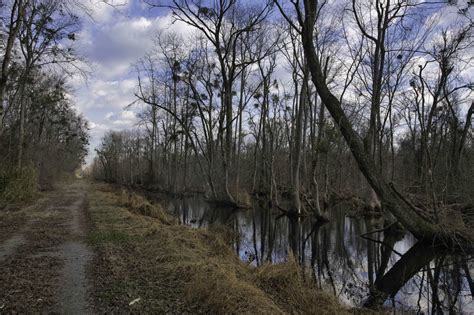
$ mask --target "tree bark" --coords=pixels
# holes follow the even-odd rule
[[[305,68],[304,70],[301,90],[300,93],[300,97],[296,115],[294,134],[293,154],[292,165],[291,201],[291,204],[288,213],[289,215],[301,213],[300,186],[300,171],[302,151],[303,122],[308,97],[308,85],[309,73]]]

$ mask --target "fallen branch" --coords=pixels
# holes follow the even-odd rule
[[[360,237],[364,238],[365,239],[376,243],[381,244],[387,247],[396,254],[400,256],[400,257],[404,255],[403,254],[395,250],[393,247],[382,241],[381,241],[367,237],[368,236],[361,235]]]
[[[395,221],[384,228],[372,231],[359,235],[359,237],[363,237],[371,234],[383,232],[387,230],[396,224],[400,223],[397,221]]]

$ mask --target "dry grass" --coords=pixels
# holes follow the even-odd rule
[[[256,268],[250,267],[241,262],[226,243],[225,237],[220,232],[193,229],[162,219],[166,214],[157,214],[161,209],[155,206],[152,212],[156,219],[138,215],[142,212],[149,213],[148,209],[143,210],[143,198],[136,195],[117,194],[97,184],[93,184],[94,191],[90,193],[90,217],[94,233],[109,235],[113,230],[122,232],[119,242],[113,237],[99,238],[95,245],[99,253],[94,269],[94,279],[97,292],[96,308],[103,312],[118,311],[165,313],[272,314],[339,314],[348,312],[332,297],[317,290],[309,283],[305,283],[297,265],[293,260],[286,264]],[[129,305],[130,301],[140,298],[139,302]],[[124,204],[136,209],[129,212]]]
[[[152,204],[143,196],[139,195],[134,192],[122,189],[119,199],[119,205],[127,208],[131,212],[150,217],[158,219],[162,223],[169,225],[176,222],[176,220],[164,211],[159,204]]]
[[[442,235],[447,235],[452,238],[455,244],[474,244],[474,233],[471,232],[474,230],[474,217],[472,213],[462,213],[461,211],[452,208],[448,206],[440,209],[438,216],[439,216],[439,222],[435,225]]]
[[[288,307],[284,310],[290,313],[298,313],[298,310],[304,310],[304,314],[339,314],[348,312],[341,309],[341,306],[334,301],[334,297],[325,292],[313,289],[312,284],[301,281],[303,278],[300,268],[294,258],[292,256],[287,264],[272,265],[266,265],[256,269],[257,277],[257,282],[262,289],[272,296],[274,301],[279,301],[279,304]]]

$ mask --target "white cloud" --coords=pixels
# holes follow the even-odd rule
[[[152,26],[152,22],[148,19],[144,17],[140,17],[139,19],[135,20],[132,21],[131,25],[133,29],[140,30],[145,30]]]
[[[89,110],[101,108],[116,109],[122,109],[134,101],[135,81],[130,79],[111,81],[106,81],[99,79],[93,79],[86,84],[82,85],[75,94],[75,98],[78,109],[83,112],[88,112]]]
[[[122,118],[132,121],[135,121],[136,119],[136,113],[132,111],[128,110],[123,110],[121,114]]]
[[[174,23],[170,13],[162,10],[152,10],[135,1],[117,0],[119,4],[127,4],[115,8],[104,3],[100,0],[91,0],[91,18],[84,13],[78,14],[84,19],[83,28],[77,35],[77,51],[87,58],[93,71],[87,82],[74,78],[70,82],[75,91],[73,96],[75,103],[75,108],[85,116],[89,121],[91,140],[89,162],[92,160],[95,148],[100,145],[100,139],[109,130],[121,130],[135,128],[138,118],[133,109],[125,108],[135,100],[135,93],[137,84],[132,65],[148,51],[153,47],[154,39],[160,30],[174,32],[184,37],[195,31],[191,26],[181,23]]]
[[[91,11],[90,14],[94,21],[98,23],[105,23],[110,21],[114,16],[114,15],[127,8],[127,2],[129,2],[125,0],[121,1],[113,1],[113,3],[103,1],[101,0],[92,0],[89,10]]]

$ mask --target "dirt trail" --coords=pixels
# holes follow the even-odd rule
[[[25,244],[26,240],[23,231],[20,232],[16,234],[15,234],[4,242],[0,247],[0,262],[14,253],[17,248],[22,245]]]
[[[82,314],[91,312],[88,302],[89,283],[86,275],[87,268],[93,257],[93,253],[86,243],[87,229],[85,215],[85,210],[87,203],[86,184],[82,181],[78,180],[64,186],[58,190],[47,194],[40,204],[23,210],[24,221],[22,227],[9,235],[2,235],[3,241],[0,245],[0,261],[3,270],[0,274],[0,313],[21,312],[55,312],[63,314]],[[12,220],[13,225],[18,220]]]

